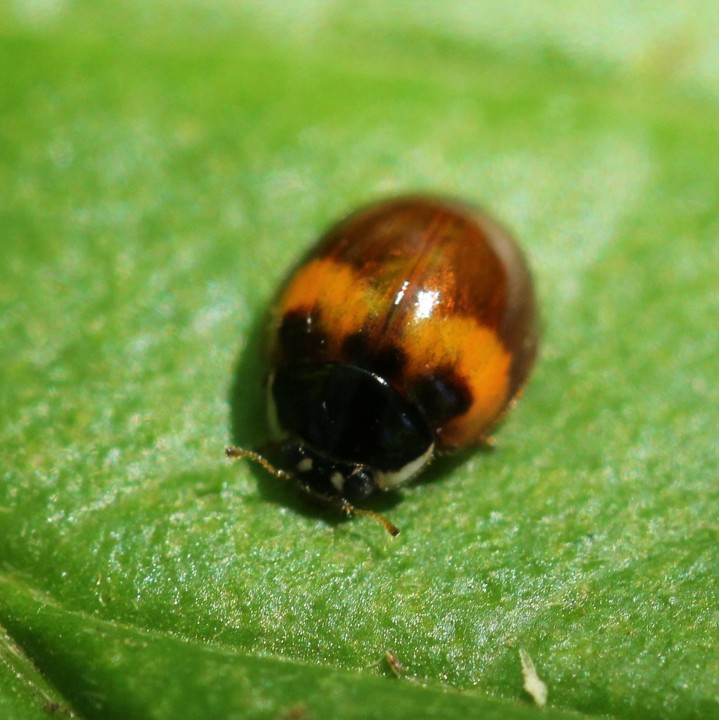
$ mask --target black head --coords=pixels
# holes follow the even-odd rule
[[[298,441],[288,441],[282,446],[283,464],[306,492],[325,499],[343,498],[351,503],[358,503],[371,496],[380,489],[377,483],[377,471],[366,465],[347,463],[326,458]]]
[[[384,516],[373,511],[354,507],[347,497],[361,499],[374,492],[377,486],[371,470],[362,466],[343,464],[342,469],[345,475],[339,474],[338,463],[329,463],[315,453],[308,452],[307,448],[298,443],[287,443],[281,448],[286,460],[290,460],[301,466],[295,473],[276,467],[265,457],[256,451],[230,446],[225,449],[225,453],[228,458],[235,459],[247,458],[259,464],[275,477],[295,480],[306,491],[341,508],[348,516],[359,515],[370,517],[379,522],[392,537],[398,535],[400,530]],[[349,495],[334,493],[329,495],[320,492],[314,488],[321,487],[328,477],[332,487],[341,486]],[[313,458],[322,461],[321,465],[315,466]]]

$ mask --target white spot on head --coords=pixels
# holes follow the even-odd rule
[[[378,487],[382,490],[390,490],[398,487],[410,481],[431,460],[434,450],[434,444],[431,444],[423,454],[403,467],[396,471],[384,473],[378,472],[376,476],[376,482]]]
[[[313,460],[308,457],[301,459],[297,466],[297,471],[303,473],[311,471],[313,467]]]
[[[330,477],[330,482],[338,492],[342,492],[344,487],[345,479],[341,473],[336,471]]]

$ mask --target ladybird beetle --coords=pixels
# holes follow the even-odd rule
[[[293,478],[303,490],[352,513],[374,516],[393,536],[400,531],[381,515],[353,506],[378,491],[394,490],[414,478],[436,455],[483,443],[519,392],[536,358],[538,342],[537,308],[531,275],[522,252],[504,229],[481,210],[461,203],[431,196],[411,195],[370,204],[337,223],[323,236],[281,290],[270,328],[271,369],[267,385],[269,416],[277,465],[254,451],[228,447],[227,456],[252,458],[277,476]]]

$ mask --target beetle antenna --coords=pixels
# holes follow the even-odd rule
[[[257,452],[232,446],[225,447],[225,455],[229,458],[234,460],[239,459],[248,459],[260,465],[271,474],[282,479],[290,479],[295,476],[284,470],[278,468],[273,465],[264,457]]]
[[[340,504],[343,511],[350,517],[357,515],[369,517],[379,522],[392,537],[396,537],[400,532],[399,528],[392,523],[383,515],[373,511],[357,508],[352,505],[345,499],[340,499]]]

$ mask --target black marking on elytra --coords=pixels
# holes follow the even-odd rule
[[[367,335],[361,332],[357,332],[347,336],[342,345],[342,352],[343,358],[347,363],[358,366],[386,379],[395,379],[399,377],[405,368],[407,360],[405,353],[399,348],[393,345],[388,345],[378,348],[372,346],[369,341]]]
[[[327,345],[327,338],[320,324],[319,315],[316,311],[310,312],[301,309],[287,312],[283,317],[278,332],[279,345],[285,355],[294,361],[318,359]]]
[[[366,335],[361,332],[356,332],[347,336],[342,343],[342,355],[347,362],[358,366],[365,366],[371,354],[371,347]]]
[[[400,348],[391,345],[380,350],[375,357],[373,365],[370,369],[379,376],[389,379],[393,379],[401,375],[406,365],[407,361],[406,355]]]
[[[432,372],[419,376],[412,384],[412,395],[425,416],[431,424],[440,424],[466,412],[472,406],[472,397],[471,392],[465,380],[449,367],[442,367]]]

